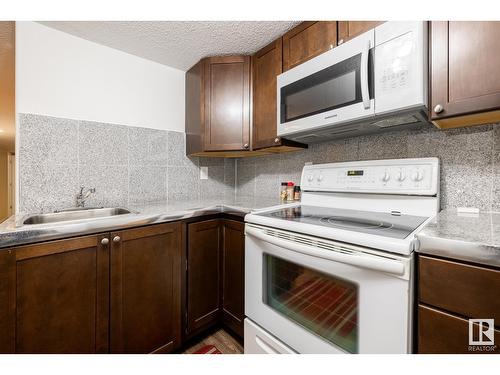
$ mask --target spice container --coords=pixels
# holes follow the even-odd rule
[[[292,182],[288,182],[287,185],[287,201],[293,201],[294,199],[294,183]]]
[[[280,188],[280,200],[281,202],[285,202],[287,199],[287,187],[288,183],[286,182],[282,182]]]
[[[299,201],[301,197],[301,192],[300,185],[299,187],[298,185],[294,187],[294,199],[295,201]]]

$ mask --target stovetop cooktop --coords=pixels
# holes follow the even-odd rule
[[[273,211],[258,213],[256,215],[302,223],[369,234],[384,236],[399,239],[404,239],[409,235],[427,219],[426,217],[375,212],[310,206],[287,207]]]

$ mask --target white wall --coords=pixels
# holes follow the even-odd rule
[[[34,22],[16,22],[16,113],[31,113],[66,118],[87,120],[168,130],[184,131],[184,72],[64,33]]]

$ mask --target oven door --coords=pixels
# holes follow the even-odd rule
[[[291,348],[300,353],[406,353],[410,351],[410,258],[371,251],[356,247],[294,233],[246,224],[245,313],[249,318]]]
[[[373,87],[372,82],[373,59],[369,50],[374,47],[374,33],[373,29],[342,45],[328,51],[278,76],[277,83],[277,96],[279,105],[277,113],[278,135],[283,136],[318,129],[331,124],[341,123],[374,115]]]

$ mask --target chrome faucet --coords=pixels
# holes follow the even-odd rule
[[[76,206],[81,208],[85,207],[85,202],[88,197],[92,194],[95,193],[96,189],[94,188],[89,188],[84,194],[84,189],[86,189],[82,186],[81,185],[79,194],[77,194],[76,199]]]

